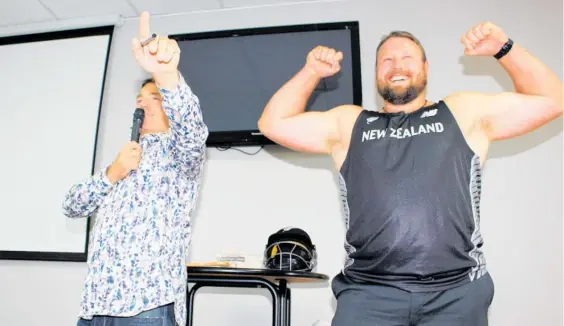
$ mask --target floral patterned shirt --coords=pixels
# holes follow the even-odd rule
[[[189,245],[191,232],[191,213],[194,208],[205,158],[205,143],[209,131],[203,120],[198,98],[194,95],[181,75],[180,82],[173,92],[159,87],[162,98],[162,105],[169,119],[169,132],[143,135],[140,140],[142,155],[138,169],[133,171],[125,178],[112,185],[107,177],[105,169],[71,187],[63,202],[63,213],[70,218],[86,217],[96,213],[95,225],[90,237],[88,257],[88,271],[84,285],[79,317],[90,320],[93,315],[132,316],[144,311],[174,302],[176,321],[181,326],[186,324],[186,303],[187,277],[185,256]]]

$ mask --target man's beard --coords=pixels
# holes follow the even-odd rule
[[[417,81],[413,84],[409,85],[408,87],[396,92],[393,88],[387,85],[384,87],[380,87],[378,84],[378,92],[386,102],[388,102],[394,105],[401,105],[409,103],[415,99],[425,90],[427,83],[427,79],[423,77],[422,79]]]

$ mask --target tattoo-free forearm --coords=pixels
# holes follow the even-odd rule
[[[509,74],[514,84],[516,92],[527,95],[535,95],[548,97],[555,101],[559,106],[563,106],[563,86],[562,82],[554,72],[549,67],[518,44],[514,43],[512,49],[503,57],[499,61],[502,66]]]
[[[305,67],[298,72],[276,92],[267,104],[259,120],[259,124],[267,123],[293,116],[304,112],[306,107],[307,102],[320,80],[316,73]]]

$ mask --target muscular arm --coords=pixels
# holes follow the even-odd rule
[[[525,95],[533,95],[545,97],[551,99],[555,104],[561,108],[563,104],[563,85],[561,81],[555,73],[551,69],[521,46],[515,43],[509,53],[498,61],[509,74],[514,84],[517,93]]]
[[[354,110],[354,106],[339,106],[324,112],[304,112],[308,100],[321,78],[313,71],[304,67],[276,92],[267,104],[258,122],[258,128],[266,137],[283,146],[296,151],[319,154],[330,154],[334,145],[340,141],[340,120],[342,115]]]
[[[498,61],[510,76],[515,86],[515,92],[505,92],[497,94],[462,93],[455,94],[446,99],[456,106],[461,106],[468,110],[474,110],[483,130],[491,141],[506,139],[520,136],[544,125],[562,115],[563,109],[563,85],[555,73],[537,58],[532,55],[518,44],[514,44],[508,54]]]

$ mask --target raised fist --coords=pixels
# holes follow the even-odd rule
[[[128,175],[130,171],[135,170],[138,168],[141,157],[141,153],[142,151],[140,146],[137,142],[131,141],[124,145],[121,149],[116,158],[107,171],[107,175],[111,182],[114,183],[122,179]]]
[[[307,54],[306,65],[307,69],[308,68],[322,78],[328,77],[333,75],[337,73],[340,69],[340,63],[343,58],[343,53],[334,49],[322,46],[318,46]]]
[[[499,52],[504,45],[508,40],[507,35],[502,30],[502,29],[490,22],[482,22],[469,30],[461,39],[461,43],[465,46],[464,54],[468,55],[479,56],[492,56]]]
[[[139,26],[139,39],[135,38],[132,41],[132,51],[137,61],[143,69],[149,73],[154,74],[172,73],[177,71],[180,55],[180,50],[176,41],[170,39],[166,36],[155,34],[151,32],[149,20],[149,12],[143,12],[140,17]],[[153,36],[154,40],[150,40]]]

